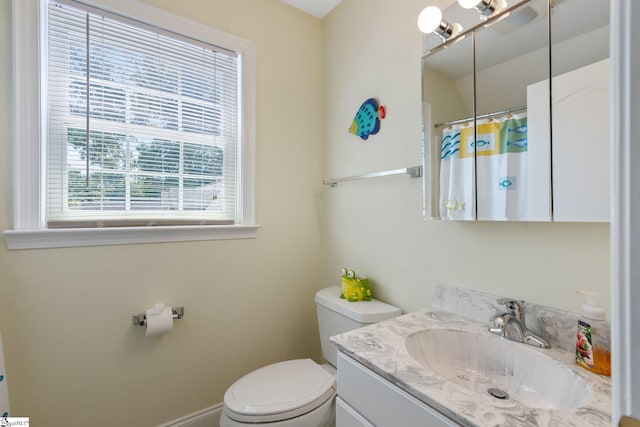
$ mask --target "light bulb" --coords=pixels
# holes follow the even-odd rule
[[[442,12],[438,7],[434,6],[428,6],[419,14],[418,21],[418,26],[420,30],[424,33],[432,33],[436,29],[437,29],[442,21]]]
[[[468,9],[470,9],[474,7],[479,4],[482,0],[458,0],[459,5],[463,8]]]

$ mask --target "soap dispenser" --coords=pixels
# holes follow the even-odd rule
[[[605,320],[605,310],[599,303],[599,294],[594,292],[586,291],[577,291],[577,293],[586,297],[586,303],[582,305],[582,314],[578,320],[576,340],[576,362],[585,369],[598,374],[610,376],[611,372],[609,331],[607,322]]]

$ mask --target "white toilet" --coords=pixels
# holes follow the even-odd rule
[[[310,359],[289,360],[260,368],[246,375],[234,383],[226,392],[224,398],[224,409],[220,423],[221,427],[245,427],[252,425],[268,424],[268,427],[331,427],[335,425],[335,410],[334,403],[336,391],[335,369],[338,349],[330,341],[328,337],[397,316],[401,314],[400,309],[376,300],[361,302],[350,302],[339,298],[341,291],[340,287],[334,286],[319,291],[315,297],[323,357],[332,365],[319,365]]]

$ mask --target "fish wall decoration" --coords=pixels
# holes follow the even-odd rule
[[[349,132],[358,136],[364,140],[368,139],[369,135],[376,134],[380,129],[380,120],[385,118],[386,114],[385,106],[379,104],[374,98],[370,98],[363,102],[356,114],[349,129]]]

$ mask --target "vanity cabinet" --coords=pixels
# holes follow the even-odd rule
[[[417,399],[340,351],[338,357],[338,397],[336,403],[336,427],[395,427],[399,426],[410,427],[416,426],[443,427],[459,427],[459,425],[423,402]]]
[[[343,427],[376,427],[372,424],[345,401],[338,396],[336,399],[336,426]]]

